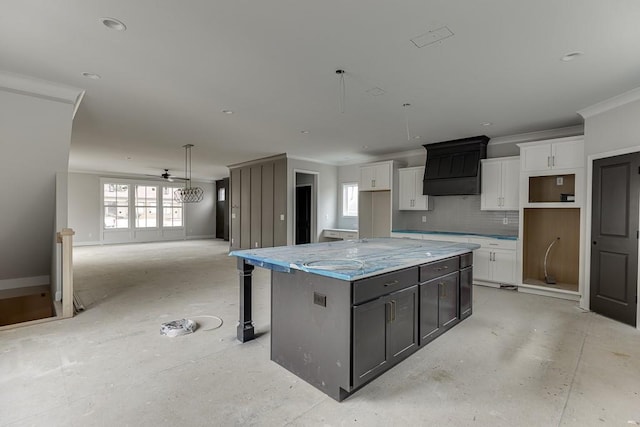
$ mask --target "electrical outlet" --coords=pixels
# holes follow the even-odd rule
[[[427,222],[427,218],[426,216],[422,216],[422,222],[425,223]]]
[[[509,224],[508,217],[504,217],[503,219],[503,223],[504,225],[508,225]]]
[[[556,185],[558,186],[562,186],[563,184],[563,178],[562,176],[558,176],[557,178],[556,176]]]

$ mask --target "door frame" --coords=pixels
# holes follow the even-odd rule
[[[593,164],[595,160],[622,155],[640,152],[640,146],[633,146],[626,148],[604,152],[593,154],[587,156],[587,176],[586,215],[585,239],[583,248],[585,260],[584,269],[585,281],[583,290],[580,300],[580,307],[586,310],[590,310],[590,287],[591,257],[592,225],[593,191],[592,187],[593,183]],[[636,307],[636,329],[640,331],[640,297]],[[638,284],[637,295],[640,295],[640,266],[638,269]],[[638,240],[639,250],[639,266],[640,264],[640,239]]]
[[[292,244],[295,244],[296,216],[296,197],[297,177],[297,173],[312,175],[313,177],[311,196],[311,224],[310,226],[311,230],[310,243],[314,243],[318,242],[317,217],[317,203],[318,193],[319,173],[320,172],[293,168],[293,190],[292,199],[293,203],[292,216]]]

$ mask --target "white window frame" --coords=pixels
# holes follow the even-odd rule
[[[359,183],[355,182],[342,183],[342,217],[347,218],[358,218],[358,205],[357,201],[358,193],[358,184]],[[348,203],[347,201],[349,188],[355,188],[356,201],[355,208],[355,215],[347,209]]]
[[[162,212],[160,216],[162,222],[158,224],[164,229],[177,230],[184,228],[185,218],[185,208],[184,203],[178,202],[179,205],[182,212],[181,215],[181,225],[177,226],[172,225],[170,226],[164,226],[164,208],[165,210],[164,201],[164,189],[171,189],[172,198],[175,202],[175,198],[174,194],[177,189],[181,188],[180,186],[172,185],[162,185],[160,189],[160,195],[159,197],[161,205],[160,207]],[[175,205],[171,205],[171,209],[173,209]]]
[[[134,185],[133,200],[133,221],[130,220],[130,225],[137,230],[155,230],[160,229],[160,221],[162,221],[162,215],[159,211],[159,195],[162,190],[162,185],[152,182],[139,182]],[[155,209],[156,217],[155,226],[138,226],[136,222],[137,218],[137,210],[140,208],[146,209],[151,208]],[[138,187],[146,187],[155,188],[155,205],[151,206],[141,205],[137,204],[136,196],[137,198]]]

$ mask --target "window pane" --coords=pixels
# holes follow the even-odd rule
[[[358,215],[358,188],[357,184],[343,184],[343,216],[354,216],[354,217]]]
[[[114,207],[105,207],[104,210],[104,228],[109,228],[109,229],[118,227],[117,226],[117,209]]]
[[[136,222],[135,226],[138,228],[142,228],[146,227],[146,209],[144,208],[136,207]]]
[[[226,194],[225,193],[225,189],[226,188],[222,187],[218,190],[218,201],[225,201]]]

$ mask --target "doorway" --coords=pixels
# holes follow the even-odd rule
[[[316,216],[317,174],[297,171],[295,173],[294,215],[294,230],[295,234],[294,239],[294,244],[302,244],[311,243],[316,241]]]
[[[229,196],[229,178],[225,178],[216,181],[216,238],[228,241],[229,239]]]
[[[591,253],[590,290],[590,309],[605,316],[636,327],[637,311],[638,264],[638,241],[640,198],[640,153],[631,153],[595,160],[593,164],[592,198]]]

